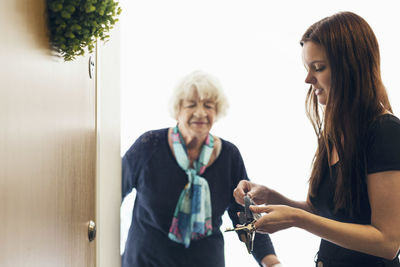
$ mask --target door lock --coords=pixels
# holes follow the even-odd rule
[[[89,242],[93,241],[95,239],[96,235],[96,225],[94,221],[90,220],[88,226],[88,236]]]

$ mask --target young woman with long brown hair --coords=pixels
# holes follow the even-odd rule
[[[400,226],[400,120],[394,116],[380,73],[380,58],[378,42],[371,28],[363,18],[351,12],[342,12],[320,20],[307,29],[300,42],[303,50],[303,61],[307,70],[306,83],[311,84],[306,99],[306,109],[318,139],[318,145],[309,182],[308,198],[305,202],[294,201],[267,187],[242,180],[233,193],[237,202],[243,204],[243,197],[246,193],[258,204],[267,204],[262,206],[252,206],[253,212],[267,213],[255,223],[256,231],[270,233],[291,227],[298,227],[308,231],[322,238],[316,262],[318,266],[399,266]]]

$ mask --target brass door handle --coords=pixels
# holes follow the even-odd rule
[[[90,220],[88,226],[88,236],[89,242],[93,241],[95,239],[96,235],[96,225],[94,221]]]

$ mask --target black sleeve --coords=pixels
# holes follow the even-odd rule
[[[134,173],[134,167],[133,169],[134,162],[129,155],[130,154],[125,154],[123,158],[122,159],[122,200],[130,193],[135,186],[136,180]]]
[[[375,122],[373,126],[369,132],[366,155],[367,155],[367,172],[370,174],[385,171],[396,170],[400,170],[400,120],[393,116],[386,116],[383,120],[383,118]]]
[[[234,145],[234,148],[232,152],[234,161],[232,165],[234,169],[232,173],[233,173],[235,177],[232,177],[233,181],[233,185],[232,192],[231,201],[230,205],[228,209],[228,213],[234,227],[240,223],[237,214],[238,211],[243,211],[243,207],[236,202],[233,196],[233,191],[236,187],[240,180],[249,180],[247,174],[243,160],[239,151]],[[261,261],[266,255],[275,254],[274,248],[270,238],[268,234],[264,234],[256,233],[253,246],[253,251],[252,255],[261,267]],[[243,245],[243,249],[246,249],[244,243]]]
[[[149,153],[150,146],[152,133],[153,132],[149,131],[141,135],[134,143],[125,154],[122,159],[122,201],[132,190],[132,189],[137,187],[138,183],[138,179],[143,162]]]

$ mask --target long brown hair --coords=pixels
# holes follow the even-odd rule
[[[312,172],[309,182],[309,197],[315,197],[322,177],[327,167],[331,172],[330,161],[332,147],[336,148],[339,158],[337,166],[337,175],[336,186],[334,195],[335,211],[342,210],[351,215],[358,211],[362,201],[361,197],[366,188],[366,157],[365,153],[366,141],[365,134],[371,122],[386,109],[392,112],[386,91],[381,79],[380,68],[380,58],[378,42],[371,28],[363,18],[351,12],[340,12],[317,22],[308,28],[302,37],[300,44],[311,41],[321,45],[325,50],[331,68],[331,85],[323,115],[320,116],[318,101],[310,86],[306,100],[306,111],[318,138],[318,147],[313,162]]]

